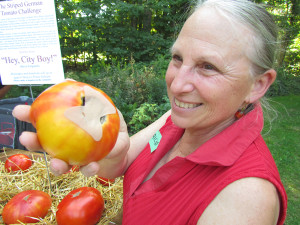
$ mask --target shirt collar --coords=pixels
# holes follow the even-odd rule
[[[247,114],[238,120],[221,132],[202,145],[194,152],[186,157],[186,159],[198,164],[214,166],[230,166],[234,164],[249,146],[258,136],[261,132],[263,127],[263,115],[261,106],[258,103],[255,108]]]

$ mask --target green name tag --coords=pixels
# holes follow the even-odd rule
[[[151,150],[151,153],[155,151],[157,148],[159,144],[162,137],[161,133],[159,132],[161,131],[157,131],[149,142]]]

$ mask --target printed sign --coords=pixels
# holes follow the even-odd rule
[[[64,76],[61,55],[58,33],[55,9],[54,0],[18,0],[6,1],[0,0],[0,72],[2,83],[15,85],[22,84],[53,84],[58,83],[64,80]]]
[[[151,153],[155,151],[157,148],[161,140],[162,136],[160,132],[161,131],[157,131],[149,142],[149,144],[151,149]]]

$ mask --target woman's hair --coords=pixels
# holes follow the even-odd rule
[[[214,9],[226,16],[230,19],[242,24],[252,31],[251,43],[248,43],[251,45],[249,49],[246,54],[250,61],[252,61],[253,65],[250,72],[252,76],[254,76],[262,74],[269,69],[274,67],[277,49],[277,27],[272,17],[266,10],[264,7],[258,4],[245,0],[198,0],[198,1],[194,9],[195,12],[198,8],[209,7]]]
[[[249,48],[246,53],[248,58],[252,63],[250,74],[254,77],[262,74],[275,66],[278,45],[278,29],[271,15],[266,10],[264,6],[255,3],[248,0],[196,0],[196,5],[191,13],[201,8],[208,7],[216,10],[222,15],[233,22],[233,24],[237,22],[243,25],[251,31],[250,38],[249,33],[245,34],[247,39],[249,42]],[[269,123],[271,130],[272,122],[278,117],[277,111],[270,105],[269,100],[263,97],[260,102],[264,110],[265,121]]]

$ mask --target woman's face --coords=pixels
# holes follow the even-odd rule
[[[235,112],[246,103],[253,84],[253,80],[250,75],[250,62],[247,58],[245,53],[247,46],[244,36],[249,35],[249,31],[241,25],[228,20],[211,9],[205,8],[197,11],[187,20],[172,48],[172,59],[169,65],[166,75],[166,79],[168,94],[172,108],[172,120],[177,126],[188,129],[211,132],[218,132],[222,130],[233,122]]]

